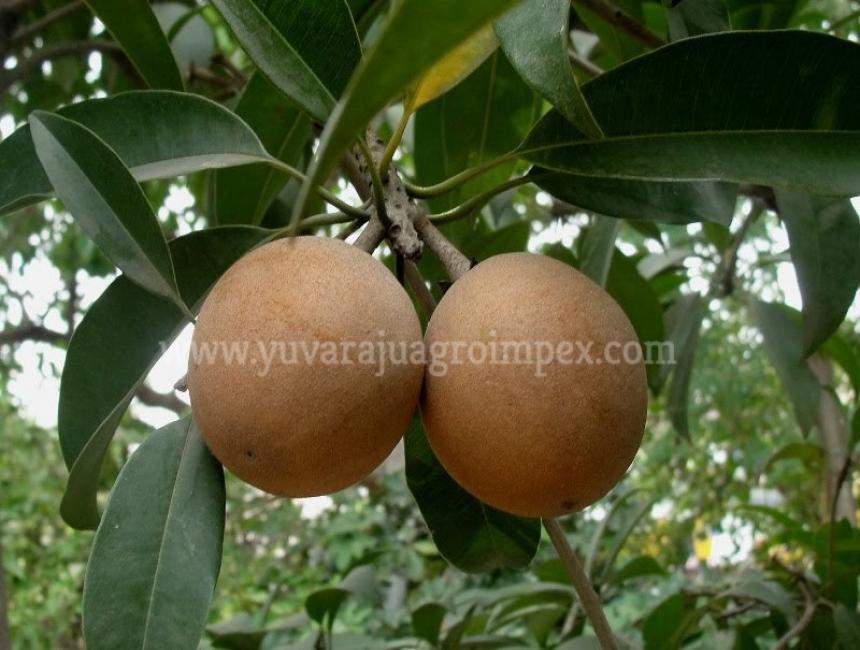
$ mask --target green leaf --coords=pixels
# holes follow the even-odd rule
[[[225,495],[223,470],[207,449],[191,419],[187,418],[153,433],[133,455],[121,472],[96,535],[87,569],[83,600],[83,626],[87,647],[93,650],[121,648],[194,650],[202,634],[220,567],[224,527]]]
[[[761,473],[766,472],[773,465],[781,461],[790,459],[800,461],[810,469],[817,469],[823,459],[823,451],[820,445],[812,443],[802,443],[797,442],[787,444],[776,451],[767,461]]]
[[[615,252],[615,244],[620,226],[619,220],[603,217],[596,217],[594,223],[587,233],[582,247],[580,271],[600,286],[605,287]]]
[[[797,419],[803,432],[807,433],[815,423],[817,417],[820,394],[820,384],[805,361],[800,329],[795,323],[784,308],[778,305],[754,300],[750,306],[752,316],[762,333],[764,340],[764,346],[787,394],[794,407]]]
[[[289,98],[312,117],[320,121],[326,120],[343,90],[361,56],[361,46],[346,0],[294,0],[290,2],[275,0],[212,0],[212,4],[216,7],[235,34],[239,42],[264,75]]]
[[[86,0],[87,4],[103,23],[123,49],[131,62],[150,87],[181,91],[185,86],[166,37],[159,24],[148,0],[127,0],[121,3],[114,0]]]
[[[404,111],[408,114],[412,114],[420,107],[445,94],[470,75],[498,49],[499,43],[492,26],[488,24],[453,49],[427,70],[407,93],[404,99]]]
[[[658,296],[646,279],[639,272],[634,262],[619,251],[615,251],[611,259],[611,265],[606,283],[606,290],[622,308],[633,326],[639,340],[646,352],[654,345],[662,343],[665,336],[663,314]],[[659,384],[659,375],[661,366],[653,362],[646,365],[648,383],[655,391]]]
[[[797,612],[792,596],[777,582],[765,579],[764,575],[751,571],[744,574],[740,579],[737,584],[732,587],[731,594],[741,598],[752,598],[765,603],[773,609],[779,612],[791,624],[797,619]]]
[[[259,650],[262,642],[267,633],[251,616],[245,613],[241,613],[229,619],[206,627],[206,632],[212,639],[216,648],[225,648],[229,650]]]
[[[306,610],[311,619],[320,625],[331,630],[338,612],[344,602],[351,593],[347,590],[339,588],[326,588],[314,592],[309,595],[306,600],[305,605]]]
[[[848,376],[856,396],[860,396],[860,358],[858,355],[853,343],[846,337],[837,332],[826,341],[821,348],[821,352],[829,358],[836,362]]]
[[[540,522],[503,513],[484,504],[464,490],[449,476],[433,453],[420,422],[416,418],[406,435],[406,473],[408,485],[430,530],[439,552],[454,566],[468,573],[485,572],[500,568],[520,568],[529,564],[535,555],[540,539]]]
[[[860,260],[857,253],[860,248],[860,220],[850,201],[818,198],[787,190],[776,190],[778,210],[786,226],[803,302],[803,344],[806,355],[812,353],[837,330],[844,319],[860,285]]]
[[[399,96],[439,60],[517,2],[516,0],[442,0],[402,0],[392,6],[373,45],[358,67],[322,134],[316,158],[295,207],[294,216],[302,214],[313,190],[339,162],[341,156],[372,118],[390,102]]]
[[[690,438],[688,412],[689,390],[703,319],[707,309],[706,301],[697,293],[679,297],[667,312],[666,317],[668,339],[674,347],[676,362],[674,366],[666,364],[660,368],[661,372],[657,382],[658,387],[663,384],[670,370],[674,372],[668,396],[668,409],[673,425],[678,433],[685,438]]]
[[[540,166],[577,175],[635,180],[670,181],[718,180],[787,187],[815,194],[854,196],[860,189],[860,158],[855,154],[860,143],[860,86],[849,81],[860,64],[860,45],[821,34],[799,32],[774,32],[724,33],[680,41],[638,58],[584,85],[583,92],[607,138],[590,142],[558,112],[552,111],[539,122],[519,150],[522,157]],[[751,66],[748,61],[779,62],[774,65]],[[745,98],[739,110],[737,97]]]
[[[663,576],[667,575],[667,571],[653,558],[649,556],[640,556],[631,560],[621,568],[613,573],[609,581],[611,584],[620,585],[629,580],[649,576]]]
[[[110,260],[130,279],[155,294],[170,299],[185,308],[179,295],[169,250],[157,219],[142,189],[113,150],[91,131],[75,122],[57,115],[38,111],[30,116],[30,126],[37,154],[59,197],[80,226]]]
[[[731,24],[729,13],[724,0],[683,0],[679,2],[675,0],[663,0],[666,10],[670,36],[672,41],[714,32],[731,31]]]
[[[662,601],[648,616],[644,622],[642,630],[645,643],[645,650],[662,650],[668,648],[680,648],[700,615],[694,607],[694,600],[681,593],[677,593]]]
[[[526,0],[497,21],[495,28],[505,54],[525,81],[545,98],[580,131],[591,138],[599,139],[604,135],[580,90],[572,71],[568,51],[570,39],[569,32],[570,0]]]
[[[531,173],[537,186],[557,198],[589,212],[611,217],[676,224],[686,224],[703,221],[708,221],[728,225],[733,217],[737,194],[737,186],[733,184],[703,181],[697,182],[659,182],[606,178],[596,178],[566,174],[547,174],[543,168],[534,168]]]
[[[60,388],[58,428],[62,453],[71,473],[61,507],[61,515],[70,526],[80,529],[94,529],[99,521],[96,497],[103,458],[120,420],[132,398],[163,350],[162,345],[169,345],[187,323],[186,318],[175,305],[152,295],[122,276],[115,280],[92,306],[74,333],[66,356]],[[225,227],[196,232],[175,240],[170,245],[181,295],[189,306],[198,303],[216,280],[241,256],[268,236],[267,231],[246,227]]]
[[[298,167],[304,156],[304,148],[311,134],[309,120],[260,74],[255,73],[249,81],[235,109],[237,115],[247,123],[259,136],[266,150],[287,164]],[[266,164],[255,164],[236,168],[220,170],[215,175],[214,212],[218,224],[259,224],[272,202],[288,181],[288,176]]]
[[[847,650],[860,647],[860,614],[847,608],[844,604],[838,603],[834,608],[833,613],[833,617],[837,638],[843,650]]]
[[[437,603],[428,603],[421,606],[412,612],[411,619],[413,632],[415,636],[426,641],[435,647],[438,643],[443,620],[447,612],[446,608],[442,605]]]
[[[58,113],[87,127],[116,152],[138,181],[183,175],[202,170],[241,165],[270,159],[255,133],[234,114],[216,103],[195,95],[165,91],[136,91],[117,95],[108,99],[89,100],[60,109]],[[0,215],[37,203],[54,196],[54,190],[37,157],[29,127],[24,126],[0,144],[0,167],[5,171],[0,177]]]
[[[683,267],[683,263],[692,253],[691,249],[683,248],[676,248],[667,250],[661,253],[653,253],[643,256],[637,263],[637,269],[644,278],[650,280],[661,274]]]
[[[537,116],[534,92],[523,82],[501,52],[496,52],[468,78],[439,99],[421,108],[415,116],[415,160],[417,181],[425,185],[435,184],[469,168],[500,157],[514,148],[528,132]],[[515,162],[500,166],[449,194],[429,201],[432,210],[439,212],[447,210],[506,181],[514,170]],[[467,219],[443,229],[456,243],[472,226],[472,220]]]

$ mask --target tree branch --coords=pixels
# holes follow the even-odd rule
[[[82,0],[74,0],[74,1],[60,7],[40,18],[18,28],[12,35],[10,41],[10,45],[14,47],[22,44],[32,39],[48,27],[57,22],[73,14],[82,9],[86,6]]]
[[[31,57],[20,60],[17,66],[13,69],[0,71],[0,94],[7,92],[12,85],[24,79],[47,62],[60,58],[71,56],[78,56],[95,52],[100,52],[115,56],[123,56],[123,51],[115,42],[104,40],[92,40],[88,41],[73,41],[52,45],[36,51]]]
[[[786,650],[791,640],[802,635],[811,623],[813,619],[817,607],[817,603],[805,581],[801,581],[799,585],[803,593],[805,601],[805,608],[801,617],[793,627],[773,646],[773,650]]]
[[[401,178],[396,169],[391,168],[387,178],[382,181],[384,210],[388,221],[383,221],[384,215],[380,215],[376,205],[371,205],[369,223],[356,242],[357,247],[372,252],[384,238],[388,237],[393,250],[407,259],[418,259],[424,249],[413,222],[418,207],[407,194]],[[372,172],[371,166],[378,167],[384,154],[385,143],[370,129],[367,136],[372,161],[366,161],[360,147],[356,146],[346,158],[343,165],[344,171],[363,201],[374,199]]]
[[[582,57],[571,48],[568,52],[569,58],[572,65],[591,77],[595,77],[599,76],[605,72],[603,69],[589,60]]]
[[[455,247],[428,218],[425,214],[419,214],[415,220],[414,224],[422,241],[437,257],[443,265],[448,275],[452,281],[456,281],[472,268],[472,262]]]
[[[724,253],[711,286],[711,295],[723,297],[733,294],[738,255],[740,248],[744,241],[749,230],[755,221],[760,216],[761,211],[754,207],[750,214],[745,217]]]
[[[188,405],[172,393],[161,393],[144,384],[137,389],[136,396],[140,402],[146,406],[163,408],[174,412],[180,414],[184,413],[189,407]]]
[[[653,48],[665,45],[665,41],[626,13],[620,8],[607,0],[573,0],[574,5],[592,12],[646,46]]]
[[[66,342],[68,338],[66,333],[56,331],[31,322],[25,322],[18,326],[9,328],[0,332],[0,347],[7,345],[12,345],[27,341],[42,342],[54,344]]]

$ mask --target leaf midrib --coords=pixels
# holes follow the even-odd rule
[[[746,130],[733,129],[729,130],[719,130],[672,132],[615,136],[608,136],[601,140],[575,139],[534,147],[517,149],[515,153],[523,157],[531,154],[558,149],[587,146],[592,147],[598,147],[619,142],[631,142],[662,139],[681,139],[693,137],[721,137],[759,135],[775,135],[784,136],[801,135],[805,136],[816,135],[841,135],[860,136],[860,130],[782,129],[758,129]]]
[[[147,649],[147,641],[152,619],[152,611],[154,603],[154,596],[157,590],[165,541],[167,537],[168,524],[169,524],[175,502],[177,484],[187,461],[187,451],[192,438],[191,431],[191,419],[189,418],[186,424],[185,431],[185,439],[180,456],[180,460],[173,483],[170,500],[165,518],[165,524],[163,529],[159,547],[155,570],[153,574],[153,580],[148,601],[147,612],[144,621],[145,626],[142,642],[142,650]]]

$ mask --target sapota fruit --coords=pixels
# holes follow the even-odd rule
[[[409,297],[391,273],[375,258],[336,239],[300,237],[272,242],[243,257],[218,281],[203,305],[194,332],[188,376],[193,415],[211,452],[240,479],[274,495],[299,497],[329,494],[366,478],[396,446],[417,407],[423,372],[422,363],[380,364],[386,346],[422,346],[421,327]],[[244,349],[247,358],[237,356]]]
[[[493,507],[522,516],[553,517],[584,508],[605,495],[624,475],[641,444],[647,409],[647,383],[641,348],[634,330],[619,305],[597,285],[567,264],[543,256],[520,253],[496,256],[476,266],[454,284],[441,301],[428,326],[425,339],[430,358],[422,399],[422,417],[430,444],[448,473],[466,490]],[[528,363],[529,348],[534,363]]]

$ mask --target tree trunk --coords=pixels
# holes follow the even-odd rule
[[[845,420],[839,403],[833,393],[833,372],[830,362],[815,354],[810,360],[809,365],[822,384],[821,399],[819,407],[818,422],[825,464],[823,516],[824,521],[829,521],[832,515],[837,522],[845,518],[856,528],[856,503],[852,489],[851,472],[845,472],[848,459],[847,446],[849,437]]]

